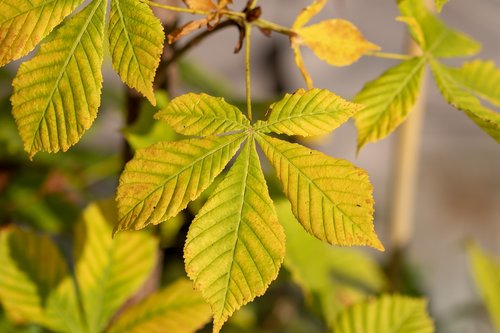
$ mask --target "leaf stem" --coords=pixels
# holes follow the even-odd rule
[[[288,36],[292,36],[296,34],[294,30],[290,28],[282,26],[266,20],[264,19],[258,19],[255,21],[251,23],[263,29],[271,30],[280,33],[284,34]]]
[[[248,117],[251,122],[252,120],[251,97],[251,90],[250,55],[250,44],[251,28],[252,28],[251,24],[245,23],[244,30],[245,28],[245,66],[246,88],[246,100]]]
[[[208,15],[211,13],[207,11],[197,10],[192,9],[180,7],[161,4],[148,0],[138,0],[140,1],[154,7],[160,8],[176,12],[186,13],[193,14],[204,15]]]
[[[367,56],[371,56],[375,57],[388,59],[403,60],[408,60],[413,58],[415,56],[409,55],[392,53],[378,52],[371,52],[366,54]]]

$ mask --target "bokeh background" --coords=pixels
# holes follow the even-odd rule
[[[467,240],[474,239],[491,253],[500,255],[500,150],[498,145],[463,114],[445,104],[429,74],[418,164],[418,174],[413,215],[414,224],[406,259],[422,291],[429,297],[432,313],[444,323],[444,332],[493,332],[485,314],[479,310],[480,301],[472,281],[464,244]],[[316,140],[310,140],[305,143],[335,157],[345,158],[368,171],[375,188],[374,195],[376,203],[375,227],[387,249],[386,253],[378,254],[370,250],[383,263],[387,263],[391,247],[389,233],[392,204],[395,148],[398,138],[398,132],[377,143],[368,145],[356,156],[356,133],[353,122],[349,122],[330,135]],[[216,92],[223,92],[229,101],[241,101],[244,97],[244,53],[232,54],[238,38],[237,29],[230,28],[212,35],[187,53],[184,66],[197,72],[196,78],[205,77],[209,86]],[[269,38],[255,31],[252,40],[252,91],[254,99],[265,104],[277,99],[285,92],[290,92],[305,86],[295,65],[288,39],[275,33]],[[394,20],[399,15],[395,2],[387,0],[331,0],[324,11],[314,19],[341,18],[349,20],[359,27],[367,39],[381,46],[384,52],[405,53],[408,41],[405,25]],[[451,0],[445,7],[441,15],[444,21],[480,41],[483,46],[479,59],[491,59],[500,65],[500,0]],[[105,65],[105,89],[103,102],[97,122],[78,146],[95,149],[112,158],[121,153],[123,120],[124,89],[111,67],[109,56]],[[396,62],[391,60],[366,57],[346,68],[334,68],[316,58],[312,53],[303,49],[304,59],[316,86],[328,89],[350,100],[362,88],[363,84],[375,78]],[[260,0],[264,18],[289,27],[298,13],[309,1],[273,0]],[[196,81],[187,85],[182,82],[190,80],[189,71],[176,69],[172,89],[174,95],[196,87]],[[103,179],[92,182],[92,192],[103,197],[113,195],[117,179]],[[14,75],[18,62],[8,66],[6,76]],[[9,94],[9,87],[2,84],[1,95]],[[234,8],[244,8],[244,2],[236,0]],[[452,60],[448,64],[457,65],[463,60]],[[13,122],[3,114],[2,121]]]

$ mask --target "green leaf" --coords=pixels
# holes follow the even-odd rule
[[[372,186],[365,171],[356,167],[347,161],[333,158],[300,145],[294,144],[264,135],[257,135],[257,139],[265,154],[275,169],[282,185],[285,194],[291,202],[293,213],[305,229],[319,239],[335,245],[351,246],[356,245],[368,245],[380,250],[384,249],[374,230],[373,222],[373,207]]]
[[[166,332],[185,333],[193,333],[204,325],[210,319],[211,313],[209,305],[205,303],[200,294],[194,291],[191,282],[184,279],[180,279],[167,287],[153,294],[140,303],[129,308],[122,313],[106,332],[109,333],[162,333]]]
[[[7,313],[18,322],[33,322],[57,331],[70,332],[82,332],[82,325],[79,319],[78,308],[76,301],[76,294],[65,262],[58,249],[49,237],[40,235],[14,227],[0,232],[0,300]]]
[[[335,322],[333,331],[336,333],[385,333],[389,332],[394,333],[434,333],[434,325],[427,312],[426,307],[426,301],[422,299],[418,299],[397,295],[384,295],[378,299],[374,299],[356,304],[345,311],[338,316]]]
[[[286,94],[282,100],[270,106],[268,119],[265,121],[259,121],[254,125],[255,130],[263,133],[274,132],[280,134],[308,136],[327,134],[348,120],[351,116],[362,108],[362,106],[351,103],[332,93],[325,89],[314,89],[306,91],[301,88],[292,94]]]
[[[445,66],[434,60],[431,60],[431,65],[435,80],[442,94],[446,101],[458,109],[464,111],[469,118],[470,118],[488,134],[499,143],[500,141],[500,114],[496,113],[488,108],[483,106],[476,96],[470,93],[470,89],[462,84],[459,80],[456,79],[455,74],[450,68]]]
[[[252,136],[223,181],[219,184],[192,223],[187,238],[184,254],[187,274],[195,283],[195,288],[200,290],[212,308],[214,316],[214,333],[219,332],[224,322],[239,308],[265,292],[269,284],[277,277],[284,254],[284,232],[278,221],[267,187]]]
[[[407,117],[414,105],[420,92],[420,87],[425,66],[425,59],[421,57],[417,57],[401,63],[383,73],[379,78],[367,83],[354,99],[355,102],[365,106],[362,110],[354,115],[358,132],[358,150],[362,148],[367,142],[374,142],[384,138],[397,128]]]
[[[156,103],[155,95],[153,89],[153,82],[155,74],[160,62],[160,58],[163,51],[163,45],[165,37],[161,23],[147,4],[139,1],[131,0],[111,0],[110,20],[108,33],[109,37],[109,44],[113,66],[123,81],[129,86],[137,90],[145,96],[154,106]]]
[[[420,0],[398,0],[398,5],[403,16],[413,17],[418,22],[425,37],[425,46],[421,45],[424,50],[436,57],[455,57],[470,56],[478,53],[481,47],[479,43],[463,33],[456,31],[446,26],[442,21],[432,14],[429,11],[425,6],[424,1]],[[411,29],[412,35],[417,38],[418,32]],[[414,39],[418,42],[419,38]]]
[[[318,304],[329,326],[332,326],[337,314],[345,307],[362,300],[367,293],[377,292],[381,291],[385,284],[383,274],[374,260],[361,252],[350,249],[342,249],[320,242],[303,230],[293,215],[290,205],[287,201],[283,200],[276,204],[279,219],[284,226],[287,244],[287,251],[284,263],[285,268],[291,272],[292,278],[304,291],[308,301],[314,305]]]
[[[22,64],[13,82],[14,92],[11,99],[13,106],[13,113],[27,152],[33,157],[38,151],[57,152],[61,150],[66,151],[70,146],[74,145],[91,125],[96,116],[100,102],[101,84],[102,80],[101,67],[103,59],[103,40],[107,2],[103,0],[95,0],[82,11],[66,22],[56,33],[55,38],[42,46],[38,54],[31,60]]]
[[[167,107],[156,114],[155,118],[166,122],[177,132],[181,134],[188,135],[206,136],[211,135],[220,134],[232,131],[242,131],[248,129],[250,124],[249,120],[244,116],[238,108],[229,104],[222,98],[218,98],[203,94],[188,93],[172,100]]]
[[[157,251],[158,245],[157,239],[147,232],[133,232],[121,233],[112,239],[112,230],[117,221],[116,209],[113,200],[89,205],[84,211],[75,231],[74,255],[76,259],[75,268],[89,332],[102,332],[112,317],[128,298],[134,295],[152,273],[158,259]]]
[[[486,254],[480,247],[475,244],[471,244],[468,248],[469,257],[476,286],[489,312],[492,321],[497,332],[500,332],[500,298],[497,296],[500,295],[500,261]]]
[[[135,156],[126,166],[120,178],[116,199],[118,203],[119,221],[114,231],[133,229],[138,230],[150,224],[157,224],[167,220],[186,207],[188,202],[197,198],[212,182],[234,155],[246,137],[243,133],[219,137],[210,137],[172,142],[161,142],[144,149],[138,150]]]
[[[44,38],[68,15],[78,6],[82,3],[82,0],[4,0],[0,2],[0,66],[3,66],[11,61],[16,60],[29,53]]]
[[[435,0],[435,6],[437,11],[440,12],[441,12],[443,7],[448,1],[449,0]]]
[[[482,98],[497,106],[500,106],[500,68],[496,67],[493,61],[474,60],[474,61],[464,63],[461,68],[457,68],[449,69],[453,74],[455,80],[457,80],[463,86],[478,97]]]

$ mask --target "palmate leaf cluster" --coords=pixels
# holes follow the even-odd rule
[[[358,150],[367,143],[378,141],[391,133],[406,119],[412,110],[420,93],[425,68],[429,64],[441,94],[447,102],[463,112],[474,122],[495,140],[500,143],[500,115],[489,107],[482,104],[480,98],[498,106],[499,95],[500,69],[491,61],[476,60],[465,62],[461,68],[450,67],[442,63],[440,59],[471,56],[480,51],[480,44],[464,34],[449,28],[427,9],[422,1],[414,0],[399,0],[398,5],[402,15],[399,19],[408,24],[412,37],[421,49],[422,53],[389,69],[378,78],[366,84],[353,100],[366,107],[355,115],[356,125],[358,129]],[[442,6],[446,1],[436,1],[437,6]]]
[[[338,332],[433,332],[432,324],[425,312],[425,302],[395,295],[366,300],[341,313],[345,305],[327,296],[339,291],[354,303],[363,297],[342,282],[319,279],[313,283],[310,270],[324,276],[339,270],[331,264],[336,255],[320,243],[314,245],[298,224],[311,235],[329,244],[342,246],[365,245],[384,250],[374,230],[372,186],[366,172],[351,163],[282,139],[283,135],[307,137],[329,133],[354,116],[359,133],[358,147],[386,136],[405,120],[417,100],[425,68],[429,64],[444,99],[462,111],[496,140],[500,142],[500,116],[480,102],[480,97],[497,106],[500,102],[500,71],[492,62],[476,60],[457,68],[449,68],[441,62],[443,58],[470,56],[479,51],[479,44],[470,38],[449,28],[427,10],[421,0],[400,0],[401,20],[407,24],[422,53],[397,65],[366,85],[351,103],[324,89],[315,89],[302,61],[300,47],[307,46],[321,59],[334,66],[348,66],[363,56],[376,54],[380,47],[368,41],[352,23],[339,18],[306,25],[326,4],[327,0],[316,0],[299,14],[288,33],[296,62],[309,88],[289,94],[269,107],[266,119],[252,123],[239,109],[220,98],[190,93],[172,100],[155,115],[156,119],[169,125],[179,134],[192,137],[178,141],[155,141],[160,135],[142,141],[129,131],[127,137],[137,151],[121,175],[116,197],[118,208],[118,219],[104,217],[98,206],[90,206],[75,230],[75,275],[82,295],[77,293],[68,265],[51,239],[13,228],[2,233],[0,297],[8,313],[21,322],[29,319],[56,331],[85,332],[143,330],[145,326],[166,329],[173,321],[177,332],[190,332],[203,324],[208,310],[187,282],[180,282],[130,309],[108,326],[112,316],[144,279],[156,260],[156,241],[145,234],[119,234],[112,242],[109,221],[115,221],[114,232],[141,228],[169,221],[207,189],[223,171],[228,170],[191,223],[184,249],[185,268],[194,285],[210,305],[216,333],[237,309],[263,294],[277,275],[283,262],[307,294],[317,295],[329,327]],[[77,142],[96,118],[100,102],[104,46],[108,45],[114,67],[122,80],[156,105],[153,81],[165,40],[162,26],[146,3],[136,0],[93,0],[87,3],[71,0],[4,0],[0,5],[0,66],[24,56],[45,38],[36,55],[21,65],[14,81],[12,98],[13,114],[26,150],[31,157],[40,151],[54,152],[65,151]],[[188,9],[209,13],[205,18],[191,22],[168,36],[171,42],[205,25],[218,23],[231,1],[185,0]],[[289,217],[282,217],[270,196],[258,152],[258,146],[274,169],[290,206]],[[365,267],[342,270],[344,275],[380,293],[382,282],[358,277],[371,270],[367,262]],[[309,263],[302,253],[296,252],[302,242],[325,257]],[[175,302],[183,297],[194,306],[180,311]],[[39,263],[42,259],[53,267],[49,274]],[[22,281],[23,289],[8,288],[17,280]],[[446,1],[435,1],[439,11]],[[106,297],[109,290],[119,296]],[[62,319],[54,313],[68,313]],[[285,249],[285,238],[292,249]],[[22,249],[24,241],[32,245]],[[354,255],[352,261],[364,261]],[[67,19],[80,6],[84,7]]]

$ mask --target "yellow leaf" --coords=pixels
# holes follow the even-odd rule
[[[309,73],[305,67],[302,56],[301,54],[299,45],[293,42],[294,39],[292,39],[292,48],[294,53],[295,59],[296,64],[300,71],[306,83],[308,89],[312,89],[313,87],[313,82],[311,77]]]
[[[331,19],[333,20],[323,21],[317,24],[298,29],[297,32],[300,38],[299,42],[307,46],[321,59],[334,66],[346,66],[355,62],[364,55],[372,51],[376,51],[380,49],[378,46],[366,40],[361,33],[353,24],[348,21],[340,19]]]
[[[218,3],[218,8],[222,9],[227,7],[228,5],[233,3],[233,0],[219,0]]]
[[[184,3],[191,9],[205,11],[210,11],[215,10],[217,9],[217,5],[216,5],[210,0],[183,0]]]
[[[292,27],[292,29],[298,29],[302,27],[308,22],[309,22],[311,18],[321,11],[325,5],[327,1],[328,0],[314,0],[316,1],[309,6],[303,9],[299,15],[297,17]]]

